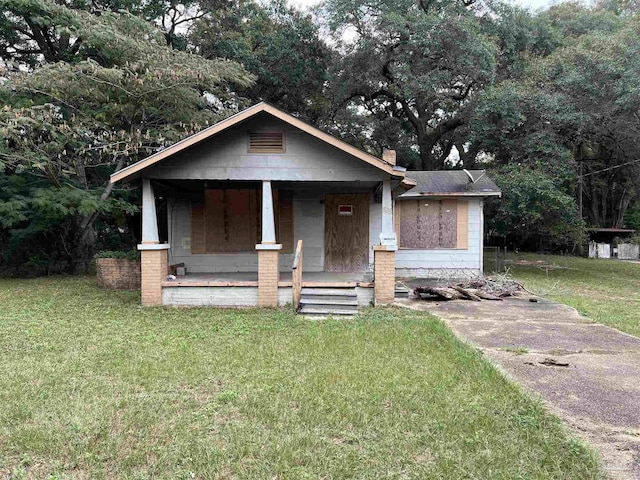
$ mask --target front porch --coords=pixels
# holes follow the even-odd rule
[[[186,306],[251,307],[259,306],[259,284],[257,272],[222,272],[220,273],[201,273],[189,274],[162,282],[162,301],[163,305]],[[277,286],[277,306],[294,305],[296,309],[304,306],[304,292],[320,295],[324,293],[343,300],[347,297],[350,304],[359,307],[369,306],[374,303],[374,290],[373,274],[368,272],[355,273],[311,272],[302,274],[301,282],[296,280],[297,271],[280,271]]]
[[[218,273],[188,273],[182,276],[177,276],[175,280],[167,280],[161,283],[163,287],[258,287],[258,272],[220,272]],[[338,272],[304,272],[301,283],[302,287],[353,287],[374,288],[373,272],[342,273]],[[292,287],[293,281],[293,274],[291,270],[279,272],[278,287],[283,288]]]
[[[382,239],[393,238],[391,208],[383,208],[391,204],[391,181],[385,180],[378,183],[368,182],[354,187],[337,182],[277,182],[263,181],[257,184],[244,182],[154,182],[144,179],[143,187],[143,241],[140,247],[143,258],[143,304],[237,307],[294,305],[295,309],[304,309],[304,290],[334,289],[327,300],[340,300],[345,294],[351,304],[356,301],[359,307],[393,300],[395,281],[394,245],[380,245]],[[166,214],[166,233],[159,235],[155,201],[162,197]],[[175,265],[183,266],[186,274],[170,279],[160,272],[176,272]],[[282,210],[283,198],[288,200],[288,211]]]

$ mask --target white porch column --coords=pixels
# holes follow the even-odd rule
[[[397,237],[394,231],[393,209],[393,205],[390,181],[391,180],[387,179],[382,181],[382,216],[381,223],[380,244],[392,247],[397,247]]]
[[[262,181],[262,235],[261,244],[275,244],[276,242],[275,225],[272,190],[270,181]]]
[[[394,300],[395,292],[395,253],[398,248],[397,243],[397,237],[394,231],[393,210],[393,204],[390,179],[384,179],[382,185],[382,211],[380,241],[380,245],[374,246],[374,296],[376,305],[387,304]]]
[[[156,211],[155,200],[153,188],[149,179],[143,179],[142,204],[142,244],[158,244],[159,240]]]
[[[159,244],[159,239],[154,195],[153,188],[149,179],[143,179],[142,188],[142,240],[138,247],[141,252],[141,301],[143,305],[162,305],[162,283],[166,278],[168,266],[168,244]]]
[[[262,181],[262,234],[261,243],[256,245],[256,250],[258,250],[258,305],[264,307],[278,307],[279,258],[279,251],[283,246],[276,243],[275,224],[272,190],[270,181]]]

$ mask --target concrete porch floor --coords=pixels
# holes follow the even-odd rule
[[[179,276],[174,280],[163,281],[162,286],[173,287],[220,286],[242,286],[249,287],[258,285],[258,272],[219,272],[217,273],[189,273],[184,276]],[[369,272],[352,272],[348,273],[334,272],[303,272],[302,284],[307,287],[334,286],[348,286],[373,287],[373,274]],[[292,274],[289,270],[280,272],[279,287],[292,287]]]

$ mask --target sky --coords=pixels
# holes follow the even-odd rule
[[[534,10],[547,7],[551,2],[551,0],[514,0],[515,4]],[[289,0],[289,4],[297,7],[304,10],[308,7],[311,7],[317,4],[321,0]]]

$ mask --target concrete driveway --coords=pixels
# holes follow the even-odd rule
[[[640,339],[582,317],[573,308],[541,299],[535,304],[524,298],[499,302],[489,301],[477,302],[465,301],[441,302],[397,300],[398,304],[409,308],[429,311],[443,319],[459,337],[479,348],[509,376],[539,395],[554,413],[558,414],[581,437],[601,452],[607,470],[613,478],[640,479]]]

